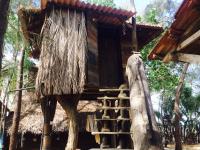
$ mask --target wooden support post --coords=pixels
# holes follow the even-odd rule
[[[21,133],[21,141],[20,146],[21,150],[25,149],[24,148],[24,133]]]
[[[103,114],[102,119],[110,119],[109,112],[109,111],[110,110],[107,109],[103,110]],[[106,99],[104,100],[103,101],[103,107],[110,107],[110,101]]]
[[[138,51],[138,47],[137,34],[136,29],[137,31],[136,26],[136,20],[133,16],[132,21],[133,28],[132,31],[132,46],[133,46],[132,50],[134,51]]]
[[[101,146],[100,147],[101,149],[110,148],[110,142],[111,142],[109,138],[111,136],[109,135],[102,134],[101,137]]]
[[[59,102],[69,118],[68,139],[67,144],[65,150],[76,150],[76,149],[78,142],[78,135],[79,131],[78,124],[77,111],[77,107],[80,96],[81,95],[62,95],[64,96],[59,96],[57,97],[58,101]]]
[[[102,135],[101,137],[101,141],[102,145],[101,143],[101,148],[110,148],[111,144],[110,142],[112,142],[109,140],[110,136],[110,135]],[[110,121],[108,120],[103,120],[102,124],[103,124],[101,131],[102,132],[111,132],[110,127]],[[103,111],[102,119],[110,119],[110,110],[106,109],[104,110]],[[109,107],[111,106],[111,102],[109,100],[105,99],[103,101],[103,107]]]
[[[57,101],[56,100],[54,96],[49,96],[45,97],[45,98],[41,100],[41,106],[44,118],[43,133],[42,146],[42,150],[50,150],[51,148],[51,142],[52,126],[52,122],[55,114],[56,106]]]

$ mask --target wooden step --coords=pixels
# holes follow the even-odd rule
[[[126,149],[114,148],[103,148],[103,149],[104,150],[134,150],[132,149]],[[89,150],[102,150],[102,149],[98,148],[93,148],[91,149]]]
[[[126,109],[130,109],[130,107],[100,107],[96,109],[99,110],[107,110],[108,109],[113,110],[117,110]]]
[[[123,118],[117,119],[119,118],[113,119],[115,118],[111,119],[93,119],[96,121],[129,121],[131,119],[127,118]]]
[[[129,132],[92,132],[92,135],[98,135],[96,134],[103,135],[129,135],[133,133]]]
[[[128,93],[129,89],[99,89],[100,92],[116,92],[127,91]]]
[[[98,100],[130,100],[130,97],[110,97],[104,96],[106,97],[97,97]]]

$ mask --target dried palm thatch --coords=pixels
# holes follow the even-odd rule
[[[23,95],[22,102],[22,109],[19,127],[19,133],[25,133],[29,132],[35,134],[41,134],[43,129],[43,122],[44,122],[41,108],[40,103],[37,99],[34,93],[28,92]],[[90,119],[94,117],[94,113],[99,105],[99,103],[95,102],[84,101],[80,101],[77,108],[79,113],[78,118],[79,123],[79,127],[81,131],[88,129],[87,127]],[[55,116],[53,122],[53,132],[63,132],[68,130],[68,124],[69,122],[68,117],[65,112],[62,108],[58,102],[57,105]],[[11,125],[8,129],[8,133],[10,133],[11,129]],[[93,125],[88,125],[91,126]]]
[[[36,88],[37,92],[40,96],[43,95],[52,95],[73,94],[82,93],[85,84],[86,74],[85,76],[86,56],[86,35],[85,16],[83,12],[79,12],[59,9],[60,10],[52,9],[49,16],[46,16],[44,24],[42,28],[41,36],[42,38],[42,43],[41,52],[39,60],[40,60],[40,64],[36,81]]]

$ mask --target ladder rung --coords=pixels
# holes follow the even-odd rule
[[[120,135],[131,134],[133,133],[127,132],[92,132],[92,135],[100,134],[101,135]]]
[[[115,119],[93,119],[96,121],[129,121],[131,119],[127,118],[118,118],[120,119],[117,118]]]
[[[110,97],[104,96],[106,97],[97,97],[98,100],[129,100],[131,98],[127,97]]]
[[[134,150],[132,149],[125,149],[113,148],[105,148],[102,150],[117,150],[115,149],[120,150]],[[103,149],[93,148],[91,149],[89,150],[101,150]]]
[[[130,109],[130,107],[100,107],[96,109],[100,110],[104,110],[106,109],[115,110],[126,109]]]
[[[129,91],[129,89],[99,89],[100,92],[116,92],[125,91]]]

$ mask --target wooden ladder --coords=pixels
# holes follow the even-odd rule
[[[97,109],[97,113],[95,121],[96,121],[98,129],[99,130],[91,133],[94,135],[99,135],[100,137],[100,149],[131,149],[132,147],[131,134],[130,130],[131,122],[129,113],[130,107],[130,98],[128,97],[129,93],[129,89],[100,89],[100,92],[102,92],[104,96],[103,97],[99,97],[97,98],[99,102],[103,105]],[[113,97],[107,96],[105,95],[114,95],[110,93],[117,93],[115,94],[117,96]]]

